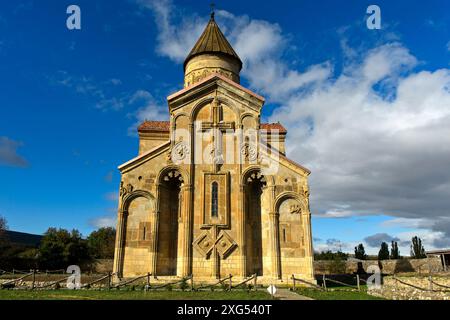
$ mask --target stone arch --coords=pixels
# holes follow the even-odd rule
[[[182,202],[181,189],[185,182],[186,173],[183,177],[182,170],[177,166],[168,166],[159,173],[157,178],[158,200],[158,209],[157,234],[155,250],[156,250],[155,269],[156,275],[161,275],[174,276],[177,274],[178,252],[178,232],[179,234],[178,226],[181,215]]]
[[[244,232],[246,248],[245,252],[246,262],[246,275],[256,274],[262,277],[263,273],[263,241],[262,237],[263,229],[262,204],[262,198],[263,190],[266,185],[266,180],[257,166],[253,166],[244,171],[242,184],[244,192],[243,202],[245,222]]]
[[[151,193],[141,190],[136,190],[124,197],[122,202],[123,222],[122,226],[123,230],[120,241],[123,248],[122,256],[123,255],[119,273],[126,277],[134,276],[140,274],[144,274],[151,271],[151,251],[154,234],[152,227],[156,222],[155,211],[155,198]]]
[[[136,190],[131,193],[126,195],[123,199],[122,202],[122,210],[123,212],[127,212],[131,201],[136,198],[141,197],[143,197],[153,201],[153,214],[155,210],[155,197],[150,192],[142,190]]]
[[[295,267],[286,262],[295,257],[296,259],[305,257],[306,253],[306,233],[305,233],[307,226],[304,225],[303,218],[306,211],[305,203],[299,195],[293,192],[284,192],[276,198],[275,205],[275,212],[278,217],[278,225],[274,227],[278,229],[279,252],[280,258],[280,271],[281,275],[291,274],[294,273]]]
[[[181,174],[183,185],[190,185],[190,177],[187,171],[183,168],[177,165],[169,165],[160,170],[160,171],[157,175],[156,180],[158,184],[161,183],[164,176],[171,171],[177,171]]]
[[[212,97],[208,97],[201,100],[195,104],[191,111],[190,116],[191,122],[195,121],[200,110],[205,106],[211,103],[215,99]],[[240,113],[234,102],[222,96],[218,95],[217,98],[221,104],[222,104],[232,109],[235,114],[237,122],[239,120],[240,122]]]

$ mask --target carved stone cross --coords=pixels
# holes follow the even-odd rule
[[[234,249],[237,246],[235,241],[224,231],[219,230],[219,226],[214,226],[208,231],[203,231],[199,236],[193,243],[195,248],[207,259],[212,258],[212,276],[220,279],[220,259],[226,258]]]
[[[202,123],[202,131],[212,130],[212,144],[213,146],[211,152],[212,160],[214,167],[214,172],[220,171],[220,168],[224,161],[222,151],[222,134],[228,130],[235,130],[235,122],[223,122],[223,111],[222,107],[219,102],[216,94],[216,95],[211,105],[211,121]]]

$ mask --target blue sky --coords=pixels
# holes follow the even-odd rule
[[[407,250],[406,242],[412,234],[422,235],[428,248],[447,245],[450,233],[449,211],[449,175],[441,169],[449,166],[444,123],[448,121],[450,42],[450,3],[444,0],[416,1],[296,1],[216,1],[218,23],[244,60],[242,84],[267,97],[263,120],[282,121],[289,128],[288,154],[313,170],[311,181],[314,235],[317,249],[336,248],[336,243],[345,251],[351,251],[355,244],[365,241],[370,248],[371,239],[398,239],[404,243],[403,251]],[[115,218],[117,191],[120,179],[117,166],[136,155],[138,142],[135,132],[136,125],[145,118],[165,119],[166,115],[165,97],[183,87],[182,60],[208,19],[210,1],[81,1],[20,0],[0,3],[0,214],[7,218],[11,230],[43,234],[48,227],[78,228],[85,236],[99,226],[110,224]],[[66,27],[66,9],[72,3],[81,7],[83,29],[70,31]],[[382,15],[382,30],[366,29],[366,10],[369,4],[379,4]],[[396,135],[387,135],[381,141],[379,132],[397,132],[413,122],[410,109],[404,109],[405,101],[416,107],[414,115],[422,119],[424,114],[435,116]],[[382,110],[370,116],[381,123],[372,131],[357,125],[371,118],[359,108]],[[416,81],[419,88],[427,87],[428,99],[413,96]],[[345,136],[349,126],[353,137],[368,137],[374,132],[378,138],[364,142]],[[257,40],[253,46],[243,41],[244,34]],[[414,193],[421,188],[435,191],[418,196]],[[358,83],[370,81],[369,87],[359,88]],[[422,164],[428,168],[419,173],[416,168]],[[431,146],[425,153],[419,144]],[[353,106],[354,95],[362,99]],[[378,165],[383,168],[382,172],[371,169]],[[341,125],[329,125],[338,118]],[[359,192],[376,196],[364,198]],[[435,147],[430,141],[441,141]],[[380,150],[387,150],[380,159]]]

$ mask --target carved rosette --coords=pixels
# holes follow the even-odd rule
[[[241,148],[241,153],[245,161],[256,161],[258,157],[258,154],[255,146],[251,144],[247,143],[245,143]]]
[[[171,160],[176,162],[180,162],[184,160],[188,156],[190,152],[189,147],[186,142],[180,142],[176,144],[171,151]]]

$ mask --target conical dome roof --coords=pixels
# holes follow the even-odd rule
[[[239,65],[239,71],[242,67],[242,61],[232,47],[224,35],[215,21],[213,12],[211,14],[211,18],[206,27],[204,31],[191,51],[185,60],[184,65],[185,68],[190,59],[196,56],[203,54],[219,54],[228,56],[232,58],[236,59]]]

